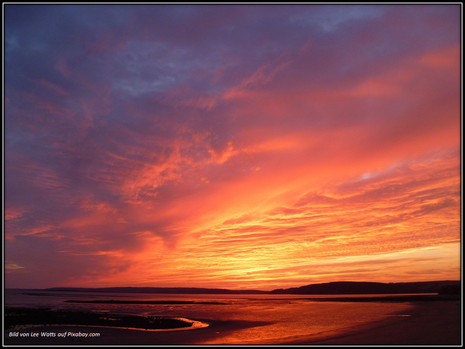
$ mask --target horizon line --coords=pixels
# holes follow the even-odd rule
[[[235,289],[216,287],[197,287],[175,286],[111,286],[93,287],[71,286],[56,286],[41,288],[6,287],[4,287],[4,290],[40,290],[63,289],[95,289],[136,288],[169,289],[195,289],[218,290],[222,290],[239,292],[244,291],[251,291],[268,292],[276,290],[280,290],[293,289],[307,286],[340,283],[359,283],[382,284],[386,285],[393,284],[415,284],[424,283],[447,282],[460,282],[461,284],[462,279],[454,280],[446,280],[420,281],[398,282],[389,282],[367,281],[353,281],[349,280],[339,281],[334,281],[306,284],[298,286],[287,287],[285,288],[279,287],[268,290],[248,288],[246,289]]]

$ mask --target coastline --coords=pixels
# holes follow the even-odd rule
[[[265,344],[270,345],[458,345],[462,344],[461,331],[461,311],[460,300],[439,300],[435,301],[421,301],[407,302],[413,306],[400,313],[395,313],[388,317],[378,321],[321,333],[290,338],[283,338],[278,341],[268,341],[240,343],[223,343],[230,345],[261,345]],[[196,319],[204,323],[209,323],[208,327],[187,330],[171,331],[146,331],[115,328],[106,328],[90,326],[75,326],[72,331],[87,333],[100,333],[98,338],[81,338],[77,337],[59,338],[8,338],[8,330],[5,334],[5,345],[87,344],[92,345],[145,345],[158,344],[181,345],[201,345],[206,342],[213,341],[221,345],[221,339],[237,331],[252,327],[267,325],[267,322],[238,321],[221,321],[205,319]],[[70,326],[50,325],[33,328],[36,333],[44,331],[62,333],[70,330]],[[23,331],[32,331],[29,327]]]
[[[75,338],[71,337],[63,338],[50,338],[46,337],[32,338],[9,338],[7,330],[5,334],[5,345],[66,345],[70,344],[81,345],[166,345],[204,345],[200,343],[208,339],[220,338],[232,332],[256,326],[262,326],[269,323],[263,322],[258,322],[234,320],[228,321],[207,320],[201,319],[201,323],[208,323],[208,327],[201,327],[193,329],[188,329],[176,331],[145,331],[105,327],[83,326],[75,326],[74,332],[99,333],[99,337],[89,338]],[[62,333],[70,331],[70,326],[65,326],[58,325],[54,326],[36,327],[33,331],[40,332],[45,331],[49,332]]]
[[[418,302],[410,302],[414,306],[409,310],[378,321],[322,334],[297,338],[288,341],[284,344],[340,345],[462,345],[461,309],[460,300],[454,301]]]

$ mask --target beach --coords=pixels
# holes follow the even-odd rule
[[[231,334],[251,327],[268,325],[266,322],[238,321],[214,321],[206,319],[195,319],[207,323],[208,327],[195,329],[174,331],[153,331],[83,326],[42,326],[18,330],[24,332],[81,333],[81,336],[75,335],[64,338],[52,337],[43,337],[11,338],[7,331],[5,338],[5,345],[54,345],[72,344],[83,345],[147,345],[152,344],[185,345],[208,344],[245,344],[250,345],[257,344],[282,345],[286,344],[295,345],[406,345],[461,345],[461,312],[460,301],[435,301],[433,302],[412,302],[413,307],[408,310],[398,314],[394,314],[382,320],[357,326],[295,338],[283,338],[282,340],[264,341],[254,343],[234,342],[222,342],[222,338],[231,338]]]
[[[304,338],[294,341],[289,341],[288,344],[360,345],[384,345],[459,345],[462,343],[461,320],[461,310],[460,301],[439,301],[435,302],[416,302],[412,303],[414,306],[410,311],[392,316],[380,321],[359,326],[347,329],[339,333],[328,333],[324,334],[319,338]]]
[[[70,337],[62,338],[58,337],[18,338],[8,338],[8,331],[5,335],[5,344],[20,345],[66,345],[70,344],[85,345],[148,345],[152,344],[185,345],[191,345],[200,344],[205,341],[218,339],[232,332],[255,326],[265,325],[265,323],[242,321],[210,321],[209,326],[205,328],[191,329],[176,331],[155,331],[133,330],[104,327],[82,326],[45,326],[29,328],[22,330],[24,332],[44,332],[65,333],[70,331],[92,334],[99,333],[98,337]]]

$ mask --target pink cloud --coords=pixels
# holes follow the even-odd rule
[[[149,285],[182,286],[187,278],[198,287],[280,287],[352,277],[367,280],[377,277],[397,281],[458,277],[457,247],[460,241],[460,83],[459,6],[414,6],[360,7],[354,12],[322,6],[247,7],[188,7],[178,12],[172,7],[126,7],[107,12],[104,5],[89,13],[86,6],[72,14],[49,12],[54,28],[44,35],[48,25],[39,15],[28,27],[13,18],[7,18],[6,81],[5,141],[6,232],[8,259],[13,264],[8,277],[12,285],[79,285]],[[392,273],[380,276],[375,269],[391,267]],[[13,36],[24,38],[15,44]]]

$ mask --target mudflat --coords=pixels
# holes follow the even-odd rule
[[[209,327],[187,329],[171,331],[160,331],[142,330],[104,327],[84,326],[65,326],[61,325],[51,326],[30,327],[18,330],[21,332],[34,332],[38,333],[45,332],[58,334],[54,337],[9,337],[8,332],[5,335],[5,344],[18,345],[67,345],[71,344],[80,345],[146,345],[154,344],[187,345],[195,345],[210,340],[216,340],[235,331],[239,331],[249,327],[266,325],[267,323],[254,322],[250,321],[214,321],[208,320]],[[70,331],[77,333],[90,334],[86,337],[80,336],[69,336]],[[58,337],[59,333],[69,333],[64,337]]]
[[[334,345],[462,345],[461,320],[461,309],[460,300],[439,301],[422,301],[410,302],[414,306],[401,313],[394,314],[382,320],[361,325],[312,335],[284,339],[280,341],[266,343],[262,342],[255,344]],[[5,345],[46,345],[50,344],[61,345],[65,344],[90,345],[115,345],[188,344],[192,345],[206,343],[213,341],[220,344],[246,344],[244,343],[222,343],[222,339],[235,332],[249,327],[268,325],[264,322],[248,321],[219,321],[207,319],[197,319],[210,325],[203,328],[181,329],[170,331],[158,331],[90,326],[53,325],[43,326],[39,325],[17,329],[15,331],[27,333],[39,333],[38,337],[10,337],[8,330],[5,334]],[[56,333],[54,337],[42,336],[41,332],[48,333]],[[59,333],[69,333],[65,336],[59,337]],[[255,343],[246,343],[250,345]]]
[[[411,302],[415,306],[410,310],[401,314],[395,314],[385,319],[379,321],[341,330],[336,332],[320,334],[319,336],[304,337],[288,342],[288,344],[319,344],[352,345],[429,345],[458,345],[462,344],[461,308],[460,301]]]

